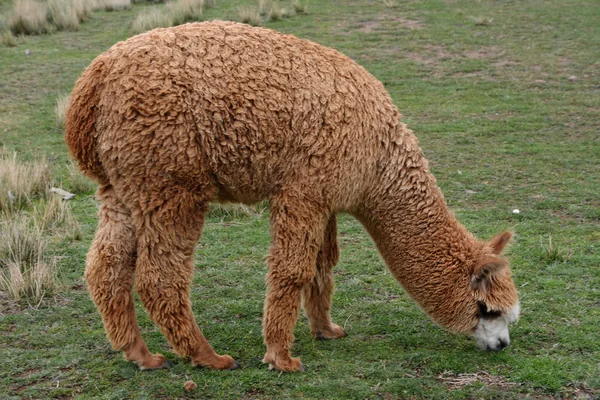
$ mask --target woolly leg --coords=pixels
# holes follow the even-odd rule
[[[142,300],[151,317],[159,327],[177,353],[183,357],[191,357],[193,364],[218,369],[233,369],[239,366],[229,355],[220,356],[212,348],[196,324],[191,308],[190,293],[190,286],[194,270],[193,255],[194,246],[200,237],[207,206],[193,194],[188,192],[168,193],[161,194],[168,199],[150,211],[135,218],[138,231],[138,256],[136,270],[136,286]]]
[[[324,241],[317,256],[316,269],[316,273],[314,279],[309,284],[305,285],[302,291],[303,307],[306,314],[309,319],[311,327],[311,334],[317,338],[322,339],[332,339],[345,337],[346,333],[342,328],[332,322],[330,314],[334,285],[332,269],[339,260],[339,250],[337,240],[337,232],[336,215],[331,215],[325,232]]]
[[[269,271],[267,277],[268,288],[265,303],[263,326],[263,333],[267,350],[263,362],[268,363],[270,368],[282,371],[296,371],[304,369],[299,359],[291,357],[290,350],[293,339],[293,330],[298,316],[302,287],[313,280],[318,251],[323,241],[323,235],[327,222],[328,212],[323,211],[322,207],[301,202],[301,199],[290,196],[281,196],[272,200],[271,215],[271,226],[272,244],[268,261]]]
[[[136,257],[136,247],[135,230],[130,212],[121,202],[110,185],[104,185],[98,188],[97,199],[102,202],[99,214],[99,226],[94,240],[87,256],[85,276],[91,296],[102,317],[107,335],[114,349],[124,351],[127,359],[136,363],[143,369],[151,369],[164,367],[167,359],[160,354],[152,355],[143,340],[136,320],[133,297],[131,293],[132,289]]]

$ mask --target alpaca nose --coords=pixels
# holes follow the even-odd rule
[[[486,344],[486,349],[489,351],[494,351],[498,352],[509,346],[510,342],[510,340],[509,339],[505,339],[499,338],[501,339],[498,339],[495,345]]]

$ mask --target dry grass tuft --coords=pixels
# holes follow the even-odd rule
[[[70,192],[77,194],[94,192],[97,188],[97,184],[82,174],[72,161],[67,167],[68,176],[63,183],[62,181],[62,187]]]
[[[186,22],[201,21],[204,9],[205,4],[205,0],[179,0],[172,2],[168,3],[169,10],[172,15],[174,25],[178,25],[186,23]]]
[[[7,17],[0,17],[0,47],[13,47],[17,45],[17,39],[12,33],[10,29],[10,25]]]
[[[213,203],[208,214],[209,217],[216,218],[223,220],[229,220],[242,217],[259,216],[263,214],[269,207],[268,202],[264,201],[250,206],[242,204],[232,203]]]
[[[494,376],[485,371],[479,371],[475,373],[457,374],[448,371],[441,374],[437,377],[437,380],[442,382],[452,390],[458,390],[466,386],[471,385],[474,383],[480,382],[488,386],[493,386],[503,388],[507,388],[511,386],[516,386],[519,384],[507,381],[502,376]]]
[[[572,252],[569,248],[564,248],[553,243],[551,234],[550,236],[549,234],[547,244],[540,240],[540,244],[542,251],[542,258],[545,262],[549,263],[560,262],[568,261],[572,256]]]
[[[18,300],[24,297],[36,304],[40,304],[44,297],[57,291],[59,287],[55,259],[47,255],[48,237],[59,238],[80,239],[82,235],[80,226],[74,217],[68,203],[57,196],[50,194],[49,190],[52,184],[50,169],[45,158],[24,162],[19,159],[16,154],[1,150],[0,155],[0,291],[7,293],[10,298]]]
[[[7,47],[13,47],[17,45],[17,40],[10,30],[1,30],[0,33],[0,47],[4,46]]]
[[[89,0],[71,0],[72,6],[74,8],[80,22],[85,21],[90,18],[96,4],[96,0],[93,1]]]
[[[258,11],[261,16],[265,17],[269,15],[271,11],[271,9],[274,5],[274,0],[259,0],[258,3]]]
[[[153,8],[149,10],[144,11],[136,16],[133,22],[132,27],[132,31],[135,33],[141,33],[155,28],[164,27],[162,28],[173,26],[173,17],[171,13],[161,7],[162,8]]]
[[[57,195],[51,195],[47,200],[39,203],[33,210],[33,224],[37,230],[51,232],[56,236],[60,236],[75,240],[81,240],[82,234],[80,225],[74,217],[67,201],[63,200]]]
[[[28,162],[21,162],[17,157],[16,153],[11,154],[5,151],[0,151],[0,213],[8,214],[12,214],[28,206],[32,206],[32,201],[37,198],[42,198],[50,187],[52,179],[50,169],[46,159],[42,158]]]
[[[284,18],[288,18],[292,17],[295,13],[293,9],[287,8],[282,8],[281,11],[281,16]]]
[[[16,0],[10,19],[10,25],[12,33],[16,35],[22,34],[29,35],[37,35],[50,32],[51,26],[47,20],[48,10],[47,4],[33,0]]]
[[[60,288],[55,260],[46,256],[47,242],[41,230],[24,214],[20,214],[16,217],[0,222],[0,289],[8,293],[11,298],[18,300],[24,297],[39,305],[45,296],[50,295]]]
[[[257,26],[261,25],[262,22],[261,17],[259,10],[255,7],[251,6],[242,6],[238,8],[239,22],[246,23],[250,25]]]
[[[54,107],[55,113],[55,117],[56,123],[58,127],[63,128],[64,126],[64,121],[67,108],[69,99],[69,94],[62,94],[57,97],[55,108]]]
[[[111,11],[117,11],[128,10],[132,8],[131,0],[95,0],[95,4],[94,9],[98,10]]]
[[[278,4],[274,3],[272,3],[272,7],[271,7],[268,15],[270,20],[275,21],[279,20],[282,18],[283,14],[283,10]]]
[[[10,19],[10,30],[15,34],[34,35],[48,33],[55,30],[78,30],[80,22],[89,18],[93,9],[102,9],[108,7],[112,7],[115,9],[122,9],[117,4],[130,4],[130,0],[49,0],[45,2],[33,0],[17,0],[12,11]],[[2,42],[6,42],[13,43],[12,39],[4,33],[1,32]],[[0,32],[4,31],[0,27]]]
[[[294,10],[297,13],[305,13],[306,11],[306,6],[302,1],[298,0],[294,0],[293,4]]]
[[[48,18],[52,24],[56,26],[58,30],[66,30],[73,31],[78,30],[80,21],[76,7],[82,4],[71,0],[48,0]]]

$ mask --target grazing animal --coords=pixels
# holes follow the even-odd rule
[[[315,337],[333,339],[347,335],[330,317],[333,286],[332,269],[340,257],[336,235],[336,212],[351,213],[366,227],[393,275],[431,318],[449,331],[473,335],[482,347],[499,351],[509,344],[508,323],[518,317],[518,299],[507,260],[499,254],[512,236],[505,231],[487,242],[478,241],[455,219],[447,206],[412,131],[406,128],[383,85],[355,62],[336,51],[292,36],[232,22],[206,22],[150,31],[119,43],[93,61],[74,86],[66,116],[66,142],[83,172],[98,182],[99,226],[87,257],[86,280],[112,345],[143,369],[162,368],[167,361],[162,355],[150,353],[141,336],[135,316],[132,288],[134,282],[145,308],[179,355],[191,358],[193,364],[224,370],[239,367],[232,357],[216,353],[198,328],[190,306],[190,285],[194,269],[193,255],[210,201],[251,203],[270,199],[271,236],[263,326],[266,354],[263,361],[280,371],[302,370],[301,360],[291,357],[292,332],[302,305],[310,321],[311,332]]]

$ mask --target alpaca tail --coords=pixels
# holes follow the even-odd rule
[[[78,163],[79,168],[88,177],[102,184],[109,182],[96,150],[96,121],[100,96],[108,70],[105,63],[102,59],[96,59],[84,72],[75,85],[70,97],[65,119],[65,140],[73,157]]]

